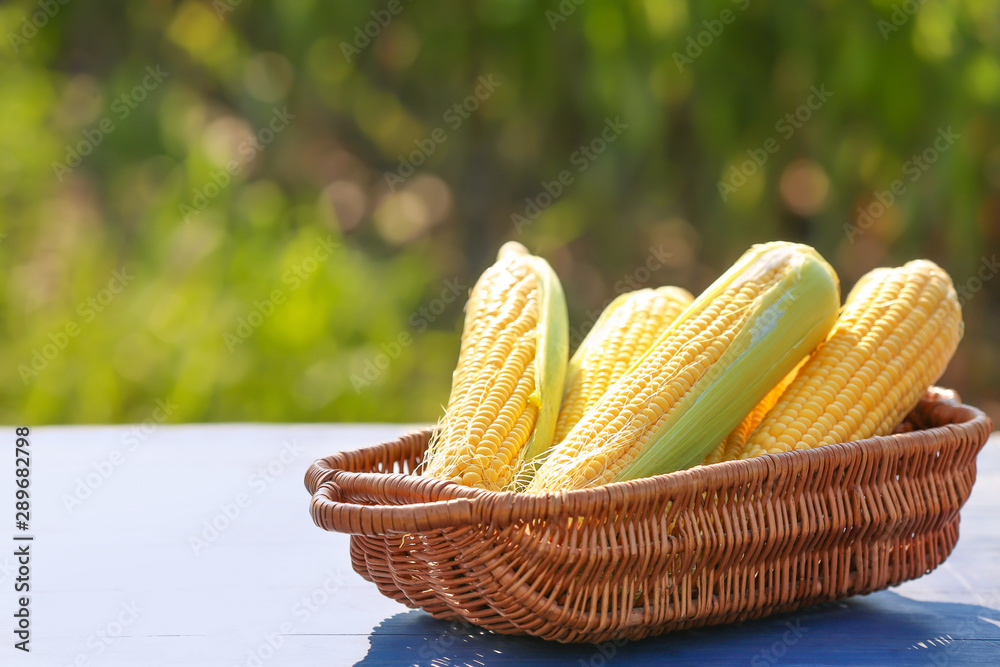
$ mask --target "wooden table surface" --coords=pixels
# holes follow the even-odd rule
[[[968,504],[962,509],[961,538],[950,559],[933,573],[894,589],[741,625],[682,632],[619,646],[558,645],[531,638],[499,636],[440,621],[386,599],[350,568],[347,536],[321,531],[310,520],[302,475],[314,458],[389,439],[409,430],[401,425],[235,425],[137,427],[52,427],[31,429],[31,525],[26,534],[14,529],[14,431],[6,427],[9,451],[0,467],[7,520],[0,552],[0,665],[209,665],[213,666],[484,665],[748,664],[752,666],[835,664],[914,664],[925,665],[1000,664],[1000,437],[996,433],[979,457],[980,473]],[[14,533],[31,536],[30,654],[14,649],[13,615],[17,601]]]

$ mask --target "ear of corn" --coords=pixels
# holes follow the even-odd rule
[[[805,362],[804,358],[798,365],[779,382],[753,409],[740,423],[705,459],[701,464],[708,465],[740,458],[743,449],[748,438],[760,423],[768,412],[776,403],[781,395],[794,379],[798,371]]]
[[[570,360],[566,377],[566,386],[558,418],[553,442],[558,443],[565,437],[586,411],[593,407],[610,385],[616,381],[644,354],[660,335],[691,303],[693,298],[689,292],[680,288],[668,286],[654,289],[643,289],[620,295],[607,306]]]
[[[438,433],[429,447],[424,474],[475,487],[498,490],[508,484],[520,465],[545,451],[551,445],[567,364],[568,327],[565,300],[557,277],[545,261],[529,254],[521,244],[509,243],[501,248],[497,262],[483,274],[470,293],[458,364],[453,376],[451,395]]]
[[[828,338],[800,370],[795,379],[751,435],[740,455],[744,458],[775,452],[813,447],[890,434],[902,418],[913,409],[927,388],[940,377],[962,337],[963,326],[956,292],[946,272],[932,262],[918,259],[896,269],[876,269],[862,278],[849,295],[845,308]]]
[[[835,272],[812,248],[795,244],[772,243],[753,247],[682,314],[620,380],[613,385],[546,458],[525,490],[537,493],[588,487],[672,471],[698,464],[828,332],[835,322],[839,303],[839,288]]]

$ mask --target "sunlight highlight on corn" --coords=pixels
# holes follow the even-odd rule
[[[948,274],[930,260],[916,260],[896,269],[876,269],[862,278],[849,295],[844,309],[829,337],[813,355],[752,434],[741,454],[742,458],[795,449],[804,449],[889,434],[914,407],[926,390],[942,375],[962,336],[963,326],[957,295]]]
[[[545,261],[529,254],[521,244],[507,243],[501,248],[497,262],[479,278],[469,297],[458,364],[453,374],[451,395],[439,431],[429,446],[424,474],[475,487],[498,490],[507,485],[524,462],[547,450],[552,441],[567,362],[568,327],[565,300],[558,279]]]
[[[660,335],[693,301],[691,294],[680,288],[668,286],[654,289],[643,289],[620,295],[606,307],[569,362],[566,378],[566,386],[555,431],[553,442],[560,442],[589,409],[594,406],[610,385],[616,381],[644,354]]]
[[[648,352],[615,383],[546,458],[525,490],[540,493],[589,487],[682,469],[700,463],[804,356],[823,340],[835,322],[839,303],[839,286],[833,269],[809,246],[778,242],[755,246],[705,292],[661,335]]]

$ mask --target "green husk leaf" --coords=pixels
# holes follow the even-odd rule
[[[637,479],[688,468],[699,463],[754,407],[772,388],[824,339],[836,321],[840,303],[839,283],[833,268],[809,246],[785,243],[771,243],[754,247],[692,304],[690,310],[699,310],[707,299],[714,299],[724,288],[766,269],[774,263],[792,261],[793,267],[785,277],[764,294],[742,330],[709,373],[700,379],[667,419],[658,424],[642,452],[621,471],[615,481]],[[798,254],[789,259],[789,252]],[[672,326],[663,336],[670,335]]]

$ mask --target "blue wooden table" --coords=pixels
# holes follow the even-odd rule
[[[442,622],[384,598],[350,568],[347,536],[323,532],[311,523],[302,477],[310,461],[335,451],[387,440],[409,429],[405,426],[363,425],[298,426],[260,425],[149,426],[35,428],[31,434],[31,524],[28,532],[14,530],[14,432],[6,428],[11,453],[0,463],[0,498],[7,498],[9,519],[0,550],[0,665],[199,665],[248,666],[427,665],[442,666],[687,664],[812,665],[933,665],[1000,664],[1000,470],[1000,436],[995,435],[981,454],[979,478],[962,515],[960,542],[947,562],[933,573],[893,589],[740,625],[689,631],[623,644],[561,646],[531,638],[494,635],[463,624]],[[30,654],[14,649],[13,615],[18,603],[14,534],[30,536]]]

